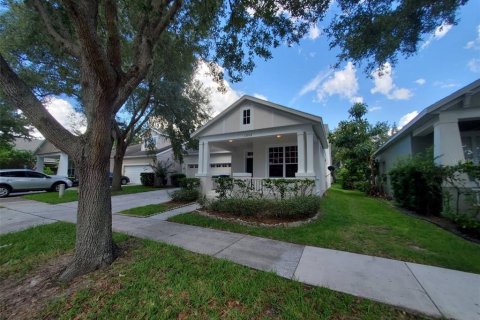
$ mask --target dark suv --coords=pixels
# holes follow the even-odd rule
[[[129,183],[130,183],[130,179],[128,177],[124,176],[122,176],[121,179],[121,185],[125,185]],[[111,172],[110,171],[109,176],[110,184],[112,184],[113,177],[113,173]]]

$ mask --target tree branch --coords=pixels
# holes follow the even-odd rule
[[[97,34],[97,25],[98,5],[97,1],[86,1],[81,3],[76,1],[68,0],[63,0],[62,2],[75,28],[82,55],[82,63],[94,72],[100,80],[98,84],[114,86],[118,79],[116,71],[113,68],[104,50],[100,40]]]
[[[130,94],[147,74],[152,63],[153,51],[158,40],[182,5],[184,0],[163,0],[158,9],[160,18],[154,21],[150,21],[146,18],[148,22],[144,25],[142,24],[135,40],[138,43],[135,62],[126,73],[122,80],[122,89],[116,100],[116,111],[118,111]],[[163,10],[169,2],[173,2],[169,8],[166,14],[162,17]]]
[[[118,73],[121,73],[121,48],[119,31],[118,26],[118,9],[115,1],[109,0],[105,0],[105,7],[106,27],[108,35],[107,44],[107,57],[109,58],[110,62]]]
[[[22,111],[36,128],[51,142],[60,149],[75,158],[80,149],[79,143],[80,141],[79,137],[75,136],[67,130],[48,112],[44,106],[31,91],[24,81],[22,81],[10,67],[0,53],[0,92],[9,104],[16,106]]]
[[[34,0],[33,5],[39,14],[47,30],[50,35],[55,41],[61,45],[72,55],[76,57],[80,57],[80,49],[78,45],[73,41],[66,38],[66,32],[56,31],[58,30],[64,30],[63,26],[58,26],[54,27],[52,23],[53,18],[47,11],[40,0]]]
[[[175,0],[173,4],[170,7],[166,14],[154,28],[152,38],[154,39],[154,43],[156,43],[160,37],[160,36],[169,24],[173,18],[180,8],[183,2],[183,0]]]

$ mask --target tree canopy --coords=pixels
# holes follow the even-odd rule
[[[355,103],[349,110],[349,119],[340,122],[335,130],[330,135],[329,139],[335,150],[335,157],[334,161],[341,164],[341,170],[338,174],[344,188],[348,189],[357,188],[368,192],[374,185],[373,175],[375,168],[375,162],[373,156],[373,152],[379,148],[389,137],[390,126],[385,122],[378,122],[374,125],[370,124],[365,117],[367,110],[367,106],[362,103]]]
[[[208,62],[214,79],[221,80],[225,71],[231,81],[239,81],[255,67],[255,57],[267,59],[272,57],[271,49],[283,44],[290,45],[298,42],[310,28],[321,20],[333,2],[329,0],[246,0],[231,1],[211,0],[55,0],[50,1],[32,0],[24,1],[6,0],[7,8],[0,15],[0,94],[10,106],[18,107],[32,124],[51,142],[70,156],[79,172],[80,180],[76,248],[72,263],[62,275],[65,280],[109,264],[114,260],[110,190],[107,177],[112,144],[111,133],[115,117],[137,87],[141,86],[155,64],[155,58],[176,49],[161,44],[166,37],[173,37],[181,43],[195,44],[195,57]],[[389,61],[393,63],[398,53],[411,54],[423,35],[442,23],[455,23],[456,9],[466,2],[453,0],[427,1],[402,0],[393,2],[382,0],[350,1],[337,1],[339,13],[327,27],[332,46],[341,48],[340,60],[352,60],[357,63],[364,59],[371,59],[372,63],[380,66]],[[79,136],[74,135],[60,125],[41,103],[45,96],[59,93],[76,96],[81,104],[87,118],[87,131]]]

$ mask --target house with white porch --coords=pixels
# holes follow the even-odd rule
[[[330,187],[331,181],[328,167],[331,163],[330,146],[327,139],[328,129],[321,117],[246,95],[242,97],[195,132],[192,137],[199,140],[199,148],[197,160],[196,176],[201,179],[202,193],[211,196],[213,187],[212,177],[219,172],[215,166],[219,159],[230,159],[231,163],[222,170],[221,174],[253,181],[268,178],[306,178],[315,180],[315,193],[321,195]]]
[[[51,168],[56,175],[72,177],[75,176],[75,170],[73,162],[66,153],[59,149],[48,140],[43,140],[39,147],[35,150],[36,162],[35,170],[39,172],[43,172],[44,168],[47,167]]]
[[[439,165],[455,165],[461,162],[470,161],[476,164],[480,164],[480,80],[477,80],[427,107],[375,152],[375,157],[379,164],[379,172],[384,181],[384,189],[388,194],[393,194],[388,173],[399,159],[414,155],[425,151],[429,148],[433,148],[434,161]],[[466,180],[465,186],[472,189],[476,194],[478,203],[480,204],[480,190],[474,181]],[[448,189],[448,185],[443,188]]]

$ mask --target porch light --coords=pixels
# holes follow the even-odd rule
[[[281,138],[283,136],[279,134],[275,136],[278,138]]]

